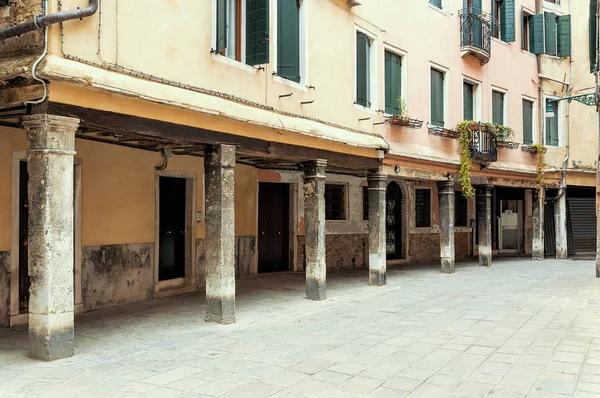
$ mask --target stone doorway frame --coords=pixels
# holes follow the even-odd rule
[[[178,294],[197,290],[196,282],[197,278],[196,273],[196,224],[197,174],[156,170],[155,173],[155,232],[154,255],[154,289],[155,297],[160,297]],[[185,277],[164,281],[159,281],[159,272],[160,206],[160,177],[182,178],[186,180],[186,187],[185,210],[186,217],[185,224]]]
[[[10,259],[11,269],[10,292],[10,305],[9,309],[10,317],[10,327],[28,324],[29,317],[29,313],[19,313],[19,199],[20,177],[20,161],[27,161],[27,151],[13,151],[12,163],[11,202],[11,244]],[[81,215],[82,211],[82,176],[83,160],[79,157],[74,157],[74,236],[74,308],[75,314],[83,313],[82,287],[82,282],[81,278],[82,272],[82,219]]]

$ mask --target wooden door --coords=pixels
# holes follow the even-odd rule
[[[392,181],[388,185],[386,195],[386,249],[387,259],[399,259],[403,258],[402,241],[402,219],[401,215],[402,203],[402,193],[400,187],[397,183]]]
[[[258,251],[258,273],[285,271],[289,270],[288,256],[289,240],[289,184],[264,183],[260,183],[259,188]]]

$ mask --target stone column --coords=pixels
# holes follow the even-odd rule
[[[532,204],[533,208],[532,215],[533,232],[532,247],[532,258],[535,260],[544,260],[544,199],[539,197],[537,189],[534,194],[533,202]]]
[[[306,295],[308,299],[317,300],[326,300],[326,273],[325,214],[325,168],[328,161],[320,159],[303,163],[304,175],[305,221],[305,237],[306,285]]]
[[[533,233],[532,212],[533,194],[532,189],[525,189],[524,211],[525,215],[525,220],[524,224],[525,228],[525,242],[524,253],[527,255],[532,255],[532,241]]]
[[[31,280],[29,310],[29,357],[49,362],[74,355],[74,208],[73,204],[74,174],[75,136],[80,120],[44,114],[36,114],[23,118],[23,125],[28,131],[29,148],[27,153],[29,180],[28,187],[29,205],[28,272]]]
[[[373,285],[382,286],[386,285],[386,198],[387,176],[383,171],[383,167],[369,173],[368,178],[368,210],[369,250],[369,284]]]
[[[206,321],[226,324],[235,323],[235,226],[234,189],[235,147],[231,145],[212,145],[205,148],[205,181],[206,203],[205,215],[206,221],[206,296],[207,308]]]
[[[492,229],[491,199],[493,186],[489,185],[484,185],[477,188],[477,196],[476,200],[478,219],[478,231],[479,253],[479,266],[492,266]]]
[[[556,242],[556,259],[568,259],[567,234],[567,221],[566,198],[566,192],[554,203],[555,230]]]
[[[454,232],[455,222],[455,204],[454,181],[441,181],[437,183],[438,188],[439,204],[440,243],[441,272],[451,274],[455,272],[455,236]]]

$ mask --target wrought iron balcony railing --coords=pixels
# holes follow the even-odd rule
[[[470,151],[471,151],[471,158],[475,161],[483,163],[496,162],[498,157],[497,140],[493,133],[494,132],[486,131],[480,129],[472,132],[472,139]]]
[[[463,55],[471,55],[479,59],[482,65],[486,64],[491,59],[491,39],[497,24],[494,18],[490,14],[484,13],[481,9],[470,7],[459,11],[461,42],[461,50]]]

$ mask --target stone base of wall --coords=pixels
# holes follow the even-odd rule
[[[410,234],[409,254],[411,262],[424,262],[440,260],[440,239],[438,233],[420,233],[416,234]],[[464,259],[470,257],[470,232],[455,232],[455,260]]]
[[[456,232],[455,235],[455,257],[458,261],[458,259],[465,259],[471,257],[470,253],[471,251],[471,232]]]
[[[328,234],[326,237],[326,263],[328,269],[364,267],[368,265],[368,235],[364,234]],[[305,237],[299,235],[297,240],[298,242],[298,270],[306,270],[305,257]]]
[[[11,275],[10,252],[6,251],[0,251],[0,327],[8,327],[10,323],[10,291]]]

